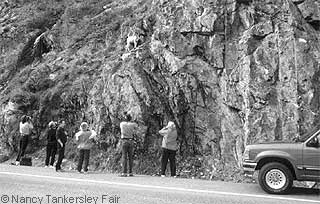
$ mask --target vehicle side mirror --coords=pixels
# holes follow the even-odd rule
[[[300,140],[300,138],[299,137],[295,137],[291,140],[294,142],[299,142]]]
[[[309,143],[309,146],[314,147],[320,147],[320,145],[318,137],[314,137]]]

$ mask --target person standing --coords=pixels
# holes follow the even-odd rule
[[[176,157],[175,159],[177,148],[178,148],[177,141],[177,132],[176,127],[174,122],[170,121],[169,121],[166,127],[165,127],[158,132],[163,136],[162,143],[162,149],[161,168],[161,177],[165,177],[166,165],[167,167],[168,159],[170,162],[170,169],[171,175],[172,177],[176,177]]]
[[[129,176],[133,176],[132,170],[133,164],[133,141],[138,125],[134,122],[132,122],[132,118],[130,114],[126,113],[125,118],[126,116],[126,121],[124,121],[120,123],[121,134],[121,138],[122,158],[122,172],[120,176],[122,177]],[[127,168],[128,164],[129,162],[129,168]]]
[[[77,147],[79,150],[79,159],[77,169],[79,173],[82,173],[82,165],[83,167],[84,173],[86,173],[88,172],[88,168],[90,153],[90,149],[92,148],[93,144],[93,140],[95,140],[97,135],[95,131],[89,129],[89,125],[85,122],[82,122],[80,126],[80,131],[76,133],[76,141],[80,142],[79,143]]]
[[[56,130],[56,122],[52,121],[48,124],[49,128],[46,133],[47,137],[46,157],[45,163],[45,167],[48,167],[50,161],[50,167],[53,167],[53,165],[55,161],[55,157],[57,150]]]
[[[32,133],[33,128],[34,128],[32,123],[31,121],[31,117],[24,115],[23,115],[21,119],[21,121],[19,125],[20,138],[19,145],[19,151],[16,159],[16,163],[14,164],[18,165],[20,164],[20,160],[25,154],[26,149]]]
[[[58,155],[58,159],[56,165],[56,171],[64,171],[61,168],[62,161],[64,157],[65,149],[65,145],[67,141],[67,134],[65,130],[65,120],[64,122],[63,120],[59,122],[59,126],[56,131],[56,139],[58,143],[57,142]]]

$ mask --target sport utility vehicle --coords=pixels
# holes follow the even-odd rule
[[[289,143],[281,143],[255,144],[246,146],[243,158],[243,168],[246,176],[253,176],[255,171],[259,171],[258,176],[258,181],[263,190],[269,193],[276,194],[283,194],[289,192],[293,184],[293,180],[304,181],[309,181],[320,182],[320,129],[317,129],[299,138],[295,142]]]

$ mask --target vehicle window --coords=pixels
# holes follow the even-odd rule
[[[314,136],[313,139],[310,141],[316,141],[317,138],[319,142],[320,140],[320,133],[318,133],[315,138]]]
[[[318,131],[319,131],[319,128],[314,128],[314,129],[307,133],[301,136],[300,136],[298,141],[300,142],[304,142]],[[317,137],[319,138],[320,136],[320,132],[319,132]]]

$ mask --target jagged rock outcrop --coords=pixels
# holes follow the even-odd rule
[[[156,132],[169,120],[174,120],[178,126],[180,174],[195,175],[207,178],[231,175],[239,171],[243,151],[246,144],[274,140],[290,140],[317,124],[319,119],[319,64],[320,60],[319,25],[319,3],[314,0],[297,1],[285,0],[250,1],[229,0],[223,1],[211,0],[97,1],[45,1],[37,6],[33,3],[18,3],[14,5],[1,5],[0,27],[1,45],[0,57],[2,106],[1,140],[4,148],[15,149],[17,118],[22,114],[31,114],[36,122],[40,144],[42,140],[41,133],[51,119],[66,118],[71,135],[83,119],[87,120],[100,133],[99,148],[96,153],[95,165],[101,168],[117,169],[118,154],[119,124],[125,111],[130,111],[140,126],[136,152],[137,157],[135,167],[139,171],[145,173],[156,172],[161,141]],[[127,46],[127,38],[133,34],[137,37],[137,47]],[[36,49],[35,42],[42,36],[49,36],[43,40],[42,49]],[[69,158],[74,157],[74,153],[69,153]]]

